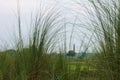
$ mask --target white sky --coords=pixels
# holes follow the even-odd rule
[[[23,22],[22,24],[23,28],[22,26],[22,32],[24,37],[27,36],[28,31],[29,27],[29,21],[31,13],[37,13],[35,12],[38,8],[39,10],[39,5],[41,2],[42,6],[45,6],[50,7],[55,5],[56,6],[57,6],[63,10],[63,15],[67,17],[70,22],[74,21],[75,16],[73,15],[77,15],[74,13],[79,11],[79,14],[83,14],[88,10],[84,7],[87,3],[87,1],[85,0],[79,0],[80,4],[81,2],[80,6],[77,5],[74,0],[73,1],[71,0],[20,0],[21,12]],[[0,0],[0,48],[9,47],[11,47],[10,43],[13,43],[14,44],[15,39],[17,36],[17,11],[16,13],[17,5],[17,0]],[[84,23],[86,21],[87,21],[83,15],[78,15],[82,18],[79,19]],[[78,39],[77,39],[73,41],[75,42],[73,43],[78,44],[78,43],[80,44]],[[80,34],[80,36],[84,36],[85,35]],[[73,25],[69,25],[67,26],[71,26]],[[84,31],[84,30],[85,29],[81,30]],[[67,34],[70,35],[70,34],[71,33]],[[82,38],[84,37],[80,37]],[[77,44],[76,46],[78,46]]]

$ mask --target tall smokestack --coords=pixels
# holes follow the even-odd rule
[[[73,46],[73,50],[75,53],[75,43]]]

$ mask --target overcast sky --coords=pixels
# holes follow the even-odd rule
[[[86,4],[88,3],[87,0],[78,0],[80,3],[80,5],[77,4],[75,0],[20,0],[21,11],[22,21],[23,22],[22,25],[22,33],[24,34],[23,37],[26,37],[28,33],[30,22],[29,24],[31,12],[32,14],[36,13],[39,8],[40,3],[42,6],[46,6],[48,8],[54,6],[55,6],[61,9],[63,14],[67,19],[67,20],[72,22],[72,20],[73,22],[76,16],[78,17],[79,16],[82,23],[87,24],[84,22],[88,20],[84,17],[83,13],[84,15],[88,9],[85,8]],[[11,46],[10,43],[13,44],[14,44],[15,38],[19,36],[16,35],[18,34],[17,19],[17,0],[0,0],[0,48],[10,47]],[[81,43],[79,42],[81,40],[77,39],[75,39],[73,43],[78,44],[78,42]],[[81,37],[82,39],[84,35],[83,35],[79,33]],[[79,12],[79,15],[76,13]],[[81,30],[84,31],[84,29]],[[67,34],[70,35],[70,33]],[[67,25],[70,26],[72,25]],[[79,41],[77,41],[76,40],[79,40]],[[78,46],[77,44],[76,46]]]

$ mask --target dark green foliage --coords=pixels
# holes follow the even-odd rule
[[[71,57],[75,56],[76,52],[75,54],[75,51],[71,50],[67,53],[67,56],[73,56]]]

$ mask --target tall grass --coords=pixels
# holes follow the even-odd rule
[[[64,34],[63,30],[66,26],[66,23],[62,24],[61,25],[62,19],[63,21],[61,14],[60,16],[60,11],[59,9],[55,7],[55,8],[53,7],[46,10],[45,11],[41,9],[36,15],[34,19],[30,22],[32,22],[31,27],[32,32],[30,36],[28,36],[29,38],[29,43],[26,49],[26,46],[25,48],[24,40],[22,37],[22,31],[21,29],[22,25],[20,9],[19,0],[18,2],[18,7],[17,5],[18,13],[18,26],[17,26],[19,30],[18,31],[19,35],[18,42],[14,42],[17,43],[17,44],[15,52],[10,53],[6,51],[4,52],[0,52],[0,80],[78,80],[80,79],[79,65],[78,67],[75,71],[70,69],[70,65],[68,64],[68,60],[63,56],[62,52],[66,52],[65,48],[64,50],[59,52],[60,54],[57,54],[58,52],[55,52],[55,55],[53,52],[57,50],[58,47],[57,47],[59,43],[61,43],[63,42],[59,40],[63,40],[64,42],[63,47],[66,48],[66,29]],[[64,37],[62,36],[60,35],[64,35]],[[65,36],[65,40],[64,38]],[[78,68],[78,72],[77,70]],[[78,75],[79,77],[77,77]]]
[[[95,37],[96,37],[98,44],[97,46],[98,48],[97,53],[98,53],[100,54],[97,54],[98,61],[98,67],[100,75],[99,77],[103,80],[119,80],[120,78],[120,63],[119,65],[120,61],[120,46],[119,48],[120,44],[120,6],[119,8],[120,4],[120,1],[118,0],[113,0],[109,1],[105,0],[106,1],[102,0],[89,0],[91,6],[93,10],[93,13],[89,13],[90,17],[91,16],[93,17],[90,19],[96,35]]]
[[[64,50],[59,52],[61,54],[57,54],[58,52],[55,52],[55,55],[53,52],[57,50],[58,47],[57,47],[59,43],[62,43],[61,38],[64,42],[63,47],[66,48],[66,30],[64,34],[63,29],[66,28],[66,23],[62,24],[61,25],[62,20],[63,20],[59,10],[55,8],[49,8],[49,10],[45,10],[45,12],[41,10],[38,13],[32,21],[33,24],[31,25],[32,31],[31,35],[29,37],[29,43],[27,48],[23,46],[26,45],[22,43],[24,43],[24,39],[22,37],[22,33],[21,26],[22,28],[21,21],[20,9],[19,7],[21,6],[18,6],[18,25],[19,31],[18,29],[19,36],[18,43],[16,49],[17,49],[16,51],[12,53],[4,52],[0,52],[0,80],[74,80],[87,79],[80,75],[86,75],[86,74],[81,72],[80,69],[81,65],[72,64],[76,67],[75,70],[70,68],[71,66],[71,65],[68,59],[67,60],[65,56],[63,56],[62,52],[66,52],[65,48]],[[63,38],[61,35],[65,35],[64,36]],[[73,34],[72,32],[71,34]],[[19,5],[19,2],[18,3]],[[74,25],[73,26],[74,28]]]
[[[31,23],[32,32],[30,36],[29,37],[29,41],[28,48],[24,47],[24,39],[22,38],[21,23],[21,18],[19,0],[18,3],[18,30],[19,36],[18,43],[16,48],[17,50],[11,54],[7,52],[0,52],[0,80],[94,80],[119,80],[120,78],[120,73],[119,75],[120,69],[120,59],[120,28],[120,0],[115,0],[117,1],[111,0],[111,2],[107,4],[107,1],[93,0],[89,0],[91,6],[93,10],[93,14],[92,14],[88,12],[89,15],[93,17],[89,20],[91,20],[91,24],[94,28],[95,38],[97,40],[98,44],[96,52],[97,53],[95,57],[96,61],[94,62],[90,62],[91,59],[70,59],[72,58],[67,59],[62,53],[66,52],[66,48],[67,44],[66,39],[67,35],[66,34],[66,23],[62,24],[63,19],[61,15],[60,14],[61,11],[57,8],[52,7],[46,10],[42,10],[43,8],[40,9],[33,20],[31,20],[32,24]],[[74,30],[76,25],[76,20],[74,21],[73,26],[70,38],[71,39],[70,43],[70,47],[71,46],[73,35]],[[87,51],[91,42],[93,35],[89,38],[88,44],[84,48],[85,52]],[[56,51],[59,47],[57,46],[61,43],[63,43],[63,49],[59,53],[54,51]],[[80,47],[81,48],[84,44],[84,39],[82,39],[82,43]],[[89,70],[92,66],[94,70]],[[93,66],[95,65],[92,63],[94,63],[98,66]],[[64,43],[61,41],[63,39]]]
[[[19,0],[18,2],[18,19],[19,37],[17,47],[17,51],[11,55],[5,52],[2,54],[1,55],[0,62],[1,60],[0,69],[0,80],[48,80],[53,78],[49,77],[50,74],[51,76],[51,72],[52,66],[51,68],[52,62],[52,60],[50,54],[51,53],[56,49],[56,45],[59,39],[59,35],[62,27],[60,24],[62,18],[60,15],[60,11],[57,9],[53,7],[45,11],[47,12],[41,11],[43,10],[38,11],[38,14],[36,14],[35,20],[32,20],[33,24],[31,26],[32,29],[33,27],[32,36],[29,36],[29,45],[26,49],[24,46],[22,37],[21,24],[21,18],[20,11]]]

